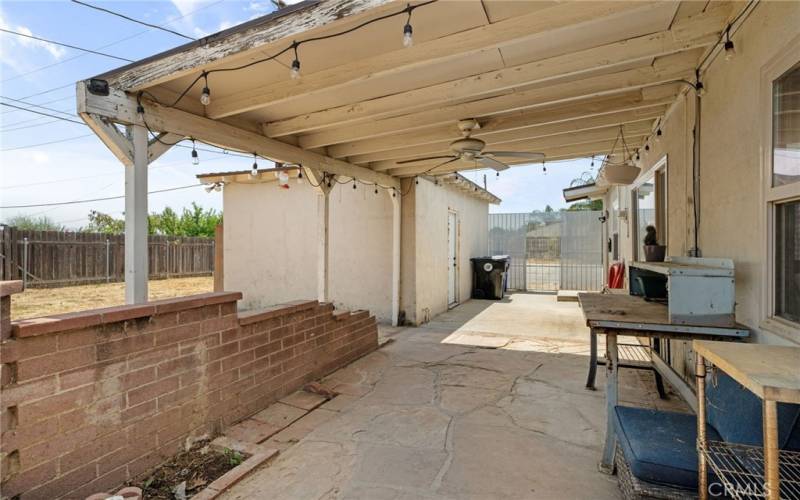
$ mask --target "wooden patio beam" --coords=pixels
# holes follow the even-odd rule
[[[291,145],[220,121],[216,121],[177,109],[163,106],[142,98],[141,103],[144,113],[137,113],[137,100],[119,91],[112,91],[109,96],[98,96],[87,92],[85,82],[79,82],[77,86],[78,100],[78,110],[81,115],[88,113],[104,116],[116,122],[136,125],[147,126],[152,131],[165,131],[239,151],[253,152],[278,162],[299,164],[333,174],[356,178],[386,186],[399,188],[399,182],[396,178]]]
[[[607,18],[612,22],[616,14],[640,10],[644,12],[653,8],[657,3],[593,2],[585,4],[579,9],[563,5],[557,5],[529,14],[510,18],[496,23],[484,25],[394,51],[373,56],[306,75],[299,81],[288,80],[262,86],[217,99],[207,108],[208,115],[213,118],[230,116],[287,100],[291,98],[320,91],[329,91],[336,87],[420,68],[455,56],[479,52],[506,45],[542,34],[559,28]]]
[[[727,4],[712,8],[707,12],[679,21],[668,30],[561,55],[404,92],[289,118],[265,124],[264,129],[265,135],[275,137],[306,132],[332,126],[340,126],[368,119],[377,119],[401,109],[417,109],[450,101],[461,100],[499,91],[575,76],[594,71],[627,65],[637,61],[648,61],[658,57],[709,46],[717,41],[720,30],[724,27],[730,9]]]

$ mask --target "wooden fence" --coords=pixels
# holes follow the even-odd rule
[[[29,287],[51,287],[108,282],[124,281],[124,236],[98,233],[19,230],[13,227],[0,225],[0,280],[24,280]],[[149,237],[149,274],[151,279],[212,275],[214,268],[215,243],[213,238],[193,237],[178,237],[154,235]]]

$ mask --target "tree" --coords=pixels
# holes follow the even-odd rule
[[[598,199],[596,200],[588,200],[575,202],[565,209],[567,211],[599,211],[603,209],[603,204],[602,200]]]
[[[21,230],[50,231],[66,231],[65,227],[46,216],[35,217],[26,215],[18,215],[8,219],[6,224]]]
[[[192,236],[213,237],[217,225],[222,223],[222,214],[213,209],[204,209],[193,202],[191,208],[184,208],[180,216],[171,208],[167,207],[160,213],[151,213],[148,217],[148,233],[153,234],[171,236]],[[109,234],[119,234],[124,232],[124,219],[116,219],[110,215],[95,211],[91,211],[89,215],[90,224],[84,230]]]
[[[89,232],[95,232],[109,234],[120,234],[124,232],[124,220],[120,219],[116,219],[110,215],[95,210],[91,210],[88,217],[89,221],[89,225],[82,229]]]

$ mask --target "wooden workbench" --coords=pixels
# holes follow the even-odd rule
[[[586,387],[593,389],[597,363],[597,335],[606,334],[606,375],[607,421],[606,438],[600,468],[604,472],[613,473],[613,460],[616,440],[614,435],[613,412],[618,402],[618,381],[619,353],[617,339],[620,335],[628,336],[685,340],[704,339],[741,339],[749,336],[749,330],[741,325],[729,327],[694,325],[674,325],[669,323],[667,306],[661,303],[645,301],[642,297],[618,294],[579,293],[578,298],[587,325],[590,329],[590,364]]]
[[[763,458],[764,470],[763,482],[768,500],[776,500],[781,497],[781,480],[790,481],[783,487],[789,498],[800,495],[800,452],[779,452],[778,441],[777,402],[800,404],[800,347],[778,346],[758,344],[737,344],[722,342],[695,340],[692,345],[697,355],[698,414],[699,485],[698,492],[701,499],[708,498],[706,467],[711,466],[718,478],[724,483],[728,481],[730,485],[741,484],[749,480],[756,485],[760,482],[749,476],[745,470],[733,470],[728,467],[719,467],[718,462],[727,454],[756,456],[759,462]],[[763,449],[757,452],[750,447],[707,442],[705,430],[706,413],[705,390],[706,359],[763,400]],[[779,468],[779,453],[782,461]]]

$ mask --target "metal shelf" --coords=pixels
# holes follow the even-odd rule
[[[764,455],[762,447],[737,444],[714,441],[708,441],[705,449],[701,450],[706,458],[710,470],[716,477],[709,477],[709,484],[719,481],[724,485],[725,495],[737,499],[745,499],[764,498]],[[779,450],[780,499],[795,500],[800,500],[800,452]]]

